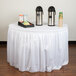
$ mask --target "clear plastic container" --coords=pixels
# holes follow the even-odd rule
[[[63,12],[59,12],[59,27],[63,27]]]
[[[19,16],[19,22],[23,23],[24,21],[24,16],[25,15],[21,14]]]

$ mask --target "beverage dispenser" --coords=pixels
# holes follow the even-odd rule
[[[55,18],[56,12],[54,7],[52,6],[51,5],[48,9],[48,25],[51,26],[55,26]]]
[[[41,6],[38,6],[36,9],[36,25],[40,26],[43,25],[43,10]]]

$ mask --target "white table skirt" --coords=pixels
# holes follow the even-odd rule
[[[59,69],[64,65],[68,64],[68,37],[68,29],[66,25],[65,25],[61,28],[56,26],[52,27],[45,25],[41,26],[37,26],[30,28],[25,28],[21,27],[16,24],[10,24],[9,26],[8,33],[8,37],[7,54],[7,61],[11,64],[9,65],[16,67],[14,68],[18,68],[21,71],[38,72],[38,71],[43,72],[47,71],[50,72],[53,70]]]

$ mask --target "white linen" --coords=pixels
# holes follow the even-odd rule
[[[16,24],[11,24],[9,25],[8,34],[8,40],[7,44],[8,42],[7,49],[7,60],[10,64],[10,65],[15,67],[19,69],[21,71],[38,72],[38,71],[43,72],[47,71],[50,72],[53,70],[58,69],[59,69],[64,65],[68,64],[69,59],[68,58],[68,29],[66,25],[65,25],[62,27],[61,28],[56,26],[51,27],[46,25],[41,26],[37,26],[29,28],[25,28],[21,27]]]

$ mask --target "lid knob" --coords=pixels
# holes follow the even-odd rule
[[[49,12],[55,12],[55,7],[54,6],[50,6],[48,9]]]
[[[41,6],[38,6],[36,9],[36,13],[37,11],[40,12],[40,11],[43,12],[43,10]]]

